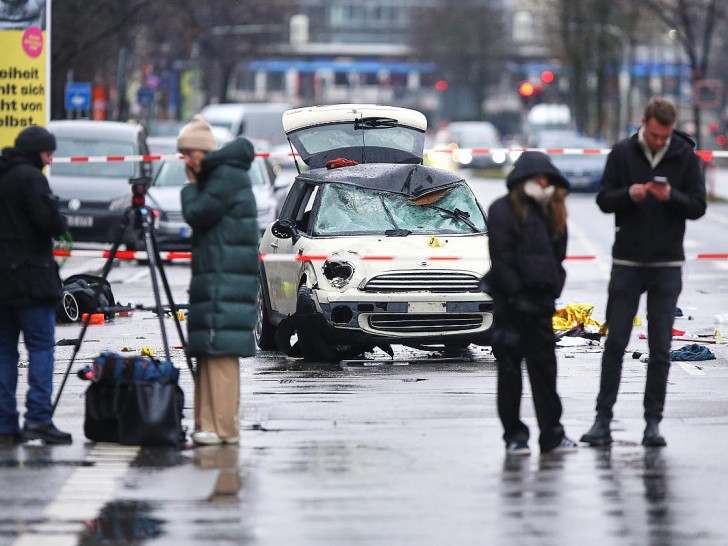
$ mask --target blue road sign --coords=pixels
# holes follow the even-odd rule
[[[65,89],[65,110],[89,110],[91,106],[91,83],[87,82],[73,82],[71,83],[67,83]]]

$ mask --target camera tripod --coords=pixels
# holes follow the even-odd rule
[[[132,187],[131,205],[127,207],[120,223],[108,257],[103,267],[101,278],[106,280],[125,235],[130,228],[137,241],[139,233],[143,236],[154,296],[155,305],[151,308],[158,316],[163,345],[166,359],[170,361],[170,352],[166,329],[164,322],[165,313],[160,294],[159,280],[161,280],[178,334],[184,351],[187,364],[193,377],[195,372],[187,348],[178,313],[179,307],[175,304],[160,255],[151,217],[151,210],[147,208],[145,199],[149,183],[149,178],[129,180]],[[88,312],[85,317],[78,338],[70,342],[75,347],[52,406],[52,414],[54,414],[68,377],[78,354],[93,313]],[[135,309],[130,306],[110,306],[96,309],[98,313],[111,313]],[[98,298],[101,287],[101,282],[94,289],[94,301]]]

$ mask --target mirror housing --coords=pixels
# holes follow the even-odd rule
[[[276,220],[271,227],[271,232],[276,238],[283,239],[287,239],[292,238],[294,243],[295,243],[299,237],[298,230],[294,220],[287,218],[288,219]]]

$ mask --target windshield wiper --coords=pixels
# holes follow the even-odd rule
[[[372,116],[374,117],[369,117],[359,118],[354,121],[354,130],[376,129],[383,128],[393,128],[398,126],[398,121],[393,118]]]
[[[472,231],[479,232],[479,229],[475,225],[469,218],[471,213],[456,208],[452,211],[435,205],[429,204],[425,204],[424,207],[434,209],[445,214],[449,217],[454,218],[460,220],[470,227]]]
[[[390,221],[395,229],[385,230],[385,236],[405,236],[410,235],[411,231],[407,229],[403,229],[398,226],[394,217],[387,205],[382,195],[379,195],[380,201]]]

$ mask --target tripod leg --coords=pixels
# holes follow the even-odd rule
[[[167,360],[171,360],[167,335],[164,320],[164,311],[161,300],[157,276],[157,256],[155,256],[155,251],[152,238],[152,228],[150,220],[150,211],[145,206],[138,211],[141,215],[141,222],[145,245],[148,258],[148,264],[155,301],[156,309],[160,324],[160,329],[165,353]]]
[[[113,264],[116,255],[123,238],[123,236],[133,219],[133,210],[130,206],[125,211],[119,226],[108,257],[102,270],[102,279],[106,280]],[[79,351],[91,319],[91,313],[88,313],[83,322],[79,336],[74,343],[74,350],[52,405],[51,416],[54,414],[69,375]],[[93,300],[96,301],[99,295],[102,282],[93,288]]]
[[[192,362],[187,350],[187,346],[185,338],[178,314],[178,309],[174,301],[164,267],[160,255],[155,233],[152,230],[151,236],[157,267],[167,298],[173,317],[174,322],[184,351],[188,367],[193,377],[195,373]]]

